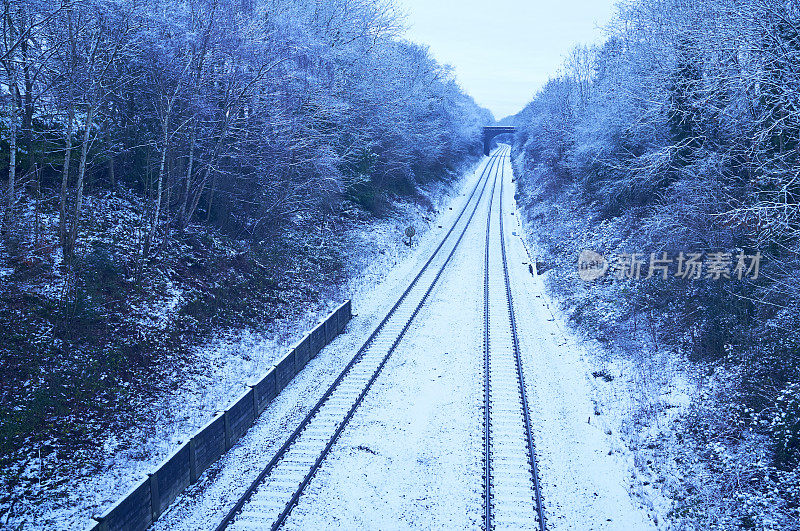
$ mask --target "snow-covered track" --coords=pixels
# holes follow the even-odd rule
[[[487,220],[484,270],[484,528],[488,531],[495,529],[545,529],[535,452],[517,333],[517,328],[509,276],[503,223],[504,161],[507,151],[497,169]]]
[[[216,529],[277,529],[282,525],[315,474],[419,312],[455,253],[481,203],[493,170],[501,160],[502,149],[497,151],[485,165],[481,175],[459,214],[443,239],[388,313],[378,325],[352,359],[219,525]]]

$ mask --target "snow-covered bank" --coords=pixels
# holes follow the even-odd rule
[[[800,3],[786,0],[660,2],[632,0],[620,2],[602,44],[575,47],[555,74],[518,113],[502,122],[516,127],[514,157],[527,231],[536,245],[545,284],[579,336],[599,341],[598,385],[612,389],[611,401],[630,411],[621,428],[626,444],[636,451],[637,472],[647,490],[663,491],[670,501],[661,511],[673,527],[697,529],[800,529],[800,303],[800,211],[797,186],[800,169],[800,70],[796,69],[800,40]],[[609,269],[589,283],[577,277],[575,265],[582,253],[589,270],[605,262]],[[695,273],[686,274],[686,257],[694,256]]]
[[[515,305],[519,316],[520,345],[531,404],[531,413],[548,527],[554,529],[648,529],[655,524],[647,510],[647,504],[631,496],[640,487],[634,473],[634,456],[621,441],[619,432],[611,427],[624,421],[625,411],[603,413],[597,406],[603,391],[596,389],[591,357],[580,339],[568,330],[562,317],[551,312],[552,303],[539,275],[531,275],[531,260],[524,242],[519,213],[514,204],[515,187],[508,186],[505,201],[505,221],[509,250],[509,264]]]
[[[156,524],[156,529],[213,529],[274,454],[289,434],[332,382],[394,302],[438,244],[457,215],[480,174],[472,171],[458,184],[449,198],[442,198],[440,213],[430,225],[430,229],[420,236],[412,249],[404,249],[402,254],[383,253],[384,261],[372,263],[366,270],[365,276],[348,284],[348,293],[352,295],[354,316],[346,331],[314,359],[268,407],[251,430],[216,466],[211,468]]]
[[[343,286],[327,286],[324,299],[301,315],[277,320],[264,330],[243,329],[229,330],[211,341],[192,350],[183,366],[173,372],[160,375],[162,385],[170,393],[158,396],[158,400],[138,404],[146,415],[128,430],[108,434],[85,468],[76,471],[68,461],[59,467],[56,453],[44,457],[45,465],[52,469],[57,478],[36,490],[35,482],[41,462],[32,460],[23,472],[24,477],[34,478],[34,491],[16,489],[13,517],[3,524],[40,529],[83,528],[91,522],[91,516],[99,514],[148,473],[179,444],[239,395],[246,385],[265,372],[289,345],[331,308],[345,298],[358,297],[362,289],[396,269],[395,264],[416,256],[421,242],[432,240],[427,234],[440,230],[430,222],[449,200],[460,193],[460,182],[452,186],[438,182],[426,185],[418,198],[398,202],[390,214],[382,219],[363,215],[344,238],[347,260],[345,274],[350,280]],[[404,229],[412,224],[418,233],[413,250],[402,243]]]

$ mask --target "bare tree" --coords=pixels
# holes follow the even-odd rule
[[[12,8],[10,0],[4,0],[3,26],[4,64],[9,90],[8,106],[10,123],[9,132],[9,160],[7,194],[3,219],[3,223],[7,228],[13,222],[16,199],[16,181],[18,120],[18,100],[19,96],[17,66],[17,50],[19,43],[20,25],[24,24],[24,4]]]
[[[66,232],[63,250],[65,259],[69,260],[73,255],[82,213],[84,189],[89,151],[93,138],[93,132],[97,113],[105,104],[107,97],[118,87],[126,83],[125,79],[109,77],[113,67],[124,49],[129,43],[129,34],[132,29],[130,18],[132,11],[122,11],[117,13],[113,25],[104,15],[90,12],[81,14],[89,18],[84,27],[85,32],[80,40],[74,38],[76,42],[80,42],[79,63],[72,55],[75,51],[70,51],[70,57],[77,68],[83,72],[81,81],[85,84],[84,101],[80,103],[84,111],[83,128],[75,187],[75,196],[69,228]],[[65,179],[69,180],[69,168],[65,159]],[[70,72],[71,79],[78,79],[77,72]],[[70,147],[71,139],[66,143]],[[67,103],[72,109],[72,102]]]

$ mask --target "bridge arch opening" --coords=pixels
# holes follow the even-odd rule
[[[487,126],[483,128],[483,141],[484,153],[487,157],[490,152],[492,138],[502,134],[512,134],[516,132],[516,128],[511,126]]]

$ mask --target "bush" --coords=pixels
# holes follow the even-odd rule
[[[777,467],[785,471],[791,470],[800,464],[800,383],[795,382],[787,385],[780,393],[775,400],[773,413],[770,426],[775,448],[774,460]]]

